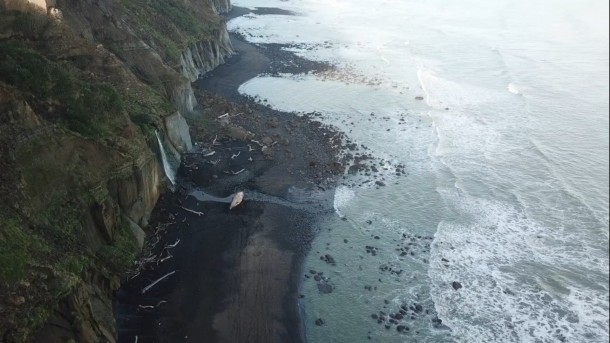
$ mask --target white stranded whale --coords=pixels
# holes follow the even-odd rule
[[[238,206],[242,203],[244,197],[244,193],[242,192],[236,192],[238,193],[234,194],[230,207],[230,210]]]

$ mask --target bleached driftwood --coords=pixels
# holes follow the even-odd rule
[[[221,119],[230,116],[228,115],[230,114],[226,113],[222,115],[217,117],[217,119]]]
[[[203,153],[203,157],[209,157],[214,155],[215,153],[216,155],[216,151],[211,151],[211,152],[204,154]]]
[[[179,244],[181,240],[180,239],[176,239],[178,240],[174,243],[165,247],[165,249],[170,249],[175,247]]]
[[[245,169],[243,169],[241,170],[236,172],[232,172],[233,175],[238,175],[245,171]]]
[[[141,294],[144,294],[153,287],[168,277],[176,273],[176,271],[171,271],[173,272],[170,272],[153,282],[149,285],[142,289]]]
[[[189,212],[197,215],[200,216],[204,215],[204,213],[202,212],[197,211],[186,208],[182,206],[180,206],[182,209]]]
[[[237,154],[232,155],[231,159],[234,159],[240,156],[241,152],[242,151],[238,152]]]
[[[173,258],[173,254],[172,256],[168,251],[168,256],[167,256],[163,258],[159,259],[157,264],[165,262],[165,261],[170,259]]]
[[[249,148],[248,152],[251,152],[256,150],[253,148],[252,147],[249,143],[248,145],[248,149]]]
[[[235,194],[233,198],[230,206],[230,210],[240,205],[242,202],[244,198],[244,194],[243,192],[239,192]]]
[[[156,305],[138,305],[138,308],[143,309],[153,309],[158,307],[168,302],[164,300],[160,300]]]
[[[251,140],[251,142],[255,143],[261,147],[264,147],[265,145],[256,140]]]

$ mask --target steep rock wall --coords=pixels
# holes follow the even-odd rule
[[[160,14],[155,12],[157,8],[148,8],[151,12],[146,12],[147,5],[134,0],[134,6],[142,6],[136,9],[124,8],[118,0],[79,0],[75,1],[57,0],[56,7],[60,10],[65,21],[87,39],[97,44],[101,44],[115,54],[129,66],[140,79],[164,92],[182,113],[192,111],[197,104],[190,83],[222,63],[233,51],[224,20],[213,13],[226,13],[231,7],[229,0],[192,0],[184,2],[192,4],[186,8],[201,12],[197,22],[208,21],[210,26],[197,33],[189,32]],[[159,20],[159,26],[167,26],[162,30],[155,31],[151,23],[141,17],[152,16]]]
[[[227,13],[231,10],[232,6],[229,0],[210,0],[214,9],[215,13],[220,14]]]
[[[189,46],[180,56],[180,66],[182,74],[192,82],[196,81],[199,78],[216,67],[224,63],[226,58],[230,57],[234,52],[225,23],[222,22],[221,29],[214,33],[214,39],[197,42]]]
[[[0,278],[0,336],[5,342],[37,341],[41,342],[92,341],[113,342],[116,338],[110,298],[119,284],[121,271],[131,262],[137,249],[142,247],[149,217],[164,186],[164,175],[152,129],[162,130],[165,143],[176,160],[192,147],[188,126],[182,114],[193,110],[196,105],[190,81],[222,63],[232,50],[224,22],[213,14],[228,11],[231,3],[221,0],[192,0],[177,2],[195,10],[212,29],[195,34],[176,28],[166,35],[186,44],[177,53],[144,30],[140,19],[119,0],[53,0],[57,22],[29,18],[22,31],[8,25],[14,14],[0,18],[0,50],[4,41],[20,42],[44,55],[56,69],[76,70],[70,77],[84,80],[78,86],[94,81],[117,89],[125,107],[108,122],[87,123],[101,132],[90,137],[74,131],[83,126],[73,126],[62,117],[72,106],[63,103],[61,92],[40,97],[0,74],[0,168],[0,243],[16,242],[7,249],[9,260],[19,264],[0,271],[13,273],[10,280]],[[0,0],[0,16],[5,8],[23,10],[23,0]],[[168,4],[163,1],[153,0],[142,3]],[[158,14],[166,23],[172,21]]]

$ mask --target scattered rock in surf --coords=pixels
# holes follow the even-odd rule
[[[464,287],[462,285],[460,282],[454,281],[452,284],[452,286],[456,291]]]
[[[325,323],[325,321],[323,319],[319,318],[315,321],[315,325],[319,326],[323,326]]]
[[[317,285],[318,289],[321,294],[329,294],[333,292],[334,288],[332,285],[326,282],[319,282]]]
[[[262,144],[269,146],[273,144],[273,140],[269,137],[264,137],[261,141]]]
[[[396,326],[398,327],[396,328],[398,332],[403,332],[411,330],[409,328],[409,327],[402,325],[398,325],[400,326]]]
[[[424,100],[424,97],[422,96],[416,96],[415,99],[417,100],[421,100],[419,101]]]
[[[377,181],[374,183],[378,186],[383,187],[387,185],[383,182],[381,181]]]
[[[329,254],[325,254],[327,255],[321,256],[321,260],[325,261],[327,264],[336,265],[336,262],[333,256]]]

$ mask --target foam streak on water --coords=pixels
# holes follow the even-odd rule
[[[250,15],[230,21],[229,28],[255,43],[290,43],[288,50],[309,59],[333,63],[338,71],[324,74],[260,76],[243,84],[239,90],[283,111],[322,113],[318,120],[337,126],[359,145],[363,144],[387,164],[404,164],[409,174],[405,179],[394,177],[390,168],[381,167],[389,187],[343,186],[335,190],[334,216],[320,218],[320,233],[305,266],[325,273],[336,290],[331,294],[319,294],[316,284],[305,280],[303,287],[308,340],[318,342],[362,341],[367,338],[387,342],[419,341],[424,342],[606,342],[609,336],[608,281],[608,173],[608,4],[597,0],[587,0],[576,3],[565,0],[530,2],[522,0],[463,1],[347,0],[237,0],[235,4],[248,7],[279,7],[298,13],[298,17]],[[388,330],[371,319],[371,312],[391,310],[406,303],[423,305],[425,314],[411,320],[409,334]],[[331,268],[317,257],[328,252],[341,262]],[[320,316],[328,322],[322,328],[311,324]],[[349,176],[345,185],[357,184],[357,176]],[[459,282],[464,286],[456,292],[452,282]],[[400,274],[388,273],[388,269],[408,271]],[[411,254],[400,254],[407,245]],[[376,285],[375,291],[367,290],[366,285]]]

